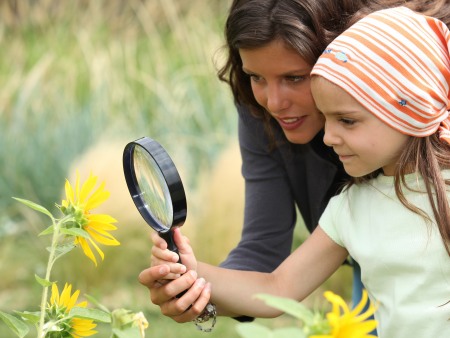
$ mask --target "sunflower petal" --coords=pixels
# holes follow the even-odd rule
[[[364,289],[362,292],[361,300],[360,301],[355,308],[351,311],[352,315],[356,315],[362,312],[366,305],[368,301],[368,295],[367,290]]]
[[[98,246],[92,239],[89,239],[90,243],[96,250],[100,256],[103,261],[104,259],[104,254],[103,252]]]
[[[78,237],[77,239],[80,244],[85,255],[89,258],[94,262],[95,266],[97,266],[97,261],[88,243],[85,238]]]
[[[72,295],[68,301],[66,302],[67,306],[67,312],[69,312],[75,305],[78,299],[78,298],[80,291],[78,290],[76,290]]]
[[[115,246],[120,245],[120,242],[116,240],[114,236],[113,236],[107,232],[98,229],[93,230],[88,230],[89,233],[92,238],[93,239],[97,241],[98,243],[110,246]]]
[[[64,304],[66,307],[69,302],[70,304],[71,291],[72,285],[66,283],[60,296],[59,305],[61,306]]]
[[[50,311],[48,315],[51,317],[56,315],[57,320],[64,320],[64,316],[68,316],[68,313],[75,304],[81,291],[77,290],[72,294],[72,284],[65,283],[63,290],[60,295],[55,282],[52,286],[52,294],[50,300]],[[69,320],[69,327],[64,327],[63,331],[59,332],[65,337],[78,337],[81,338],[90,336],[98,332],[93,330],[97,325],[93,320],[89,319],[67,317]],[[83,301],[76,305],[80,307],[86,307],[88,302]]]
[[[105,223],[116,223],[117,221],[116,219],[109,215],[103,214],[90,214],[88,217],[88,219],[94,222]]]
[[[366,306],[368,301],[367,291],[363,289],[363,294],[362,299],[358,305],[351,312],[348,306],[340,296],[328,291],[324,293],[325,298],[332,303],[332,311],[326,315],[333,333],[329,336],[324,336],[322,337],[345,338],[349,337],[368,338],[374,337],[368,334],[376,328],[377,320],[365,320],[375,313],[375,308],[372,304],[365,312],[362,312]],[[315,338],[319,338],[321,336],[314,336]]]
[[[110,192],[104,190],[104,183],[102,183],[101,187],[98,188],[91,196],[88,200],[86,204],[86,210],[91,210],[97,207],[104,202],[110,197]]]
[[[82,186],[79,196],[80,203],[82,203],[84,204],[89,194],[93,189],[97,182],[97,177],[90,174],[88,178],[84,183]]]
[[[74,193],[71,185],[69,181],[67,180],[66,179],[65,185],[65,189],[66,201],[67,199],[66,203],[73,203],[74,199]],[[64,200],[63,203],[65,202]]]
[[[109,223],[98,222],[94,221],[95,222],[89,222],[89,228],[101,230],[106,231],[112,231],[117,230],[117,226],[114,225]]]
[[[50,300],[50,304],[58,304],[59,302],[59,291],[57,287],[56,283],[53,283],[52,286],[52,292]]]
[[[95,189],[98,178],[91,173],[85,182],[80,186],[80,176],[78,170],[77,172],[75,191],[68,181],[66,183],[66,190],[67,200],[63,201],[63,205],[67,207],[69,213],[73,213],[74,218],[77,226],[88,233],[89,237],[84,238],[74,231],[71,233],[67,231],[65,235],[74,236],[75,244],[79,243],[85,255],[97,265],[97,260],[94,251],[94,247],[103,261],[104,253],[96,243],[111,246],[120,245],[120,242],[112,235],[109,232],[117,229],[116,225],[112,224],[118,221],[109,215],[99,214],[95,215],[90,213],[91,210],[99,205],[109,198],[110,194],[105,188],[105,182],[101,183],[99,187]]]

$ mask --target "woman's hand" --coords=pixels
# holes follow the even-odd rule
[[[201,314],[210,299],[211,289],[211,285],[202,278],[198,278],[196,270],[197,263],[191,247],[187,238],[181,235],[180,229],[174,229],[174,240],[178,248],[181,259],[183,264],[177,263],[179,258],[177,254],[167,249],[167,243],[158,234],[154,233],[151,238],[153,242],[151,264],[153,266],[139,273],[139,282],[149,289],[152,303],[159,306],[162,313],[180,323],[191,321]],[[187,291],[181,297],[177,297],[182,291]]]
[[[211,287],[210,283],[206,283],[203,278],[197,278],[197,274],[193,269],[187,272],[176,279],[171,281],[164,279],[171,273],[169,265],[159,265],[148,268],[142,271],[139,276],[140,283],[147,287],[150,292],[150,298],[152,303],[159,306],[162,314],[171,318],[177,322],[182,323],[191,321],[201,314],[209,301],[211,293]],[[176,296],[186,289],[186,293],[182,297],[178,298]]]

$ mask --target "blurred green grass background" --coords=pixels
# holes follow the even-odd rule
[[[217,79],[216,70],[223,58],[223,27],[231,0],[124,0],[72,1],[36,0],[12,1],[0,0],[0,145],[0,305],[0,310],[7,312],[14,310],[37,310],[41,290],[34,279],[34,274],[44,275],[49,239],[36,237],[48,224],[46,219],[16,202],[11,197],[27,198],[55,211],[54,204],[61,201],[65,178],[73,179],[75,171],[79,170],[83,179],[91,171],[105,183],[112,196],[98,212],[109,213],[119,220],[119,229],[115,235],[122,243],[121,247],[105,248],[105,261],[96,268],[77,249],[56,263],[52,279],[63,283],[67,281],[112,309],[122,307],[145,312],[150,324],[147,337],[198,337],[202,335],[191,323],[179,325],[161,315],[156,307],[149,302],[147,290],[136,281],[138,273],[149,264],[149,229],[140,218],[126,189],[121,166],[123,148],[127,142],[146,135],[158,140],[168,151],[181,172],[188,199],[188,219],[183,229],[191,239],[200,259],[218,264],[238,241],[242,220],[243,187],[240,175],[240,159],[236,142],[236,114],[228,87]],[[348,297],[350,281],[348,268],[344,268],[325,286]],[[210,337],[236,337],[233,320],[222,317]],[[283,325],[291,319],[282,317],[276,320],[261,320],[271,327]],[[12,337],[10,331],[0,322],[0,337]],[[323,303],[316,293],[308,300],[313,307]],[[109,337],[108,328],[100,326],[100,337]],[[305,235],[304,230],[299,226],[296,246]]]

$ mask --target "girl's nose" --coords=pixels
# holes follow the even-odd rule
[[[336,128],[331,122],[327,121],[325,121],[324,136],[323,140],[326,145],[331,147],[336,145],[340,143],[340,139],[337,134],[336,132]]]

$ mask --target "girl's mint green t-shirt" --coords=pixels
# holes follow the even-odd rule
[[[413,173],[405,178],[409,187],[423,192],[414,192],[405,188],[404,193],[408,201],[419,207],[431,217],[433,223],[427,222],[419,215],[407,209],[396,196],[394,188],[394,178],[381,175],[368,183],[353,186],[336,197],[332,198],[320,220],[319,225],[333,241],[347,249],[351,257],[361,265],[362,281],[368,292],[372,302],[378,306],[375,317],[378,321],[377,333],[380,338],[450,337],[450,288],[450,257],[446,251],[433,216],[427,195],[424,191],[422,179]],[[450,171],[444,171],[444,176],[450,179]]]

